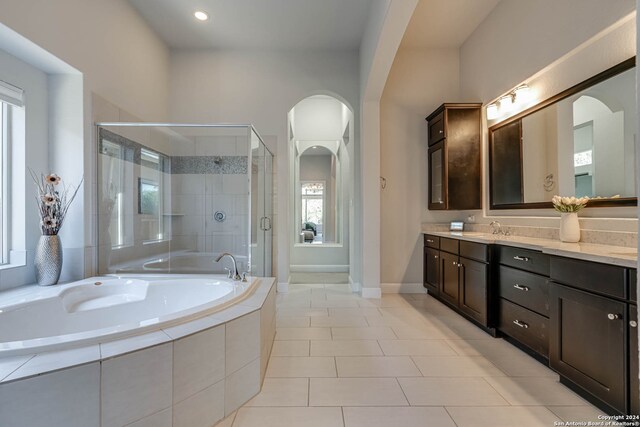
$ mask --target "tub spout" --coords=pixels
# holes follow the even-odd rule
[[[237,268],[237,263],[235,257],[231,254],[226,252],[221,254],[215,259],[215,262],[219,262],[221,261],[223,257],[228,256],[232,261],[233,266],[231,270],[230,269],[227,277],[240,282],[241,278]]]

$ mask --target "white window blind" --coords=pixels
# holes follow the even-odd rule
[[[0,80],[0,101],[5,102],[18,107],[24,107],[24,92],[22,89]]]

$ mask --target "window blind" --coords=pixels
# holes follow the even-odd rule
[[[0,101],[5,102],[18,107],[24,107],[24,92],[22,89],[0,80]]]

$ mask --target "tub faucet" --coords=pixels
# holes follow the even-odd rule
[[[228,278],[238,281],[240,281],[241,277],[238,271],[237,267],[237,263],[235,257],[231,254],[226,252],[221,254],[215,259],[215,262],[220,262],[223,257],[228,256],[232,261],[233,266],[231,270],[229,270],[228,274]]]

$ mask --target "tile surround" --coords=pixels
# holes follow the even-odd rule
[[[221,325],[197,332],[197,326],[206,328],[211,322],[191,322],[182,328],[173,330],[178,335],[192,332],[175,341],[161,330],[160,340],[156,333],[147,334],[151,339],[142,338],[141,343],[150,347],[138,349],[129,338],[106,347],[105,357],[101,358],[99,345],[92,346],[82,351],[62,351],[5,359],[0,366],[0,375],[15,373],[31,360],[39,358],[40,362],[30,365],[34,373],[39,369],[56,371],[0,383],[0,426],[76,426],[81,427],[134,426],[139,427],[190,426],[212,426],[260,391],[262,359],[268,359],[271,351],[271,342],[261,342],[265,339],[272,340],[275,333],[275,280],[264,279],[256,293],[261,295],[264,306],[249,308],[248,319],[212,319]],[[248,336],[254,337],[252,346],[254,359],[232,372],[226,372],[225,361],[226,338],[230,335],[243,335],[230,338],[232,342],[240,342]],[[230,345],[230,351],[236,355],[246,350],[243,346]],[[71,362],[83,364],[75,367],[62,367]],[[223,311],[217,314],[221,317],[232,315]]]

